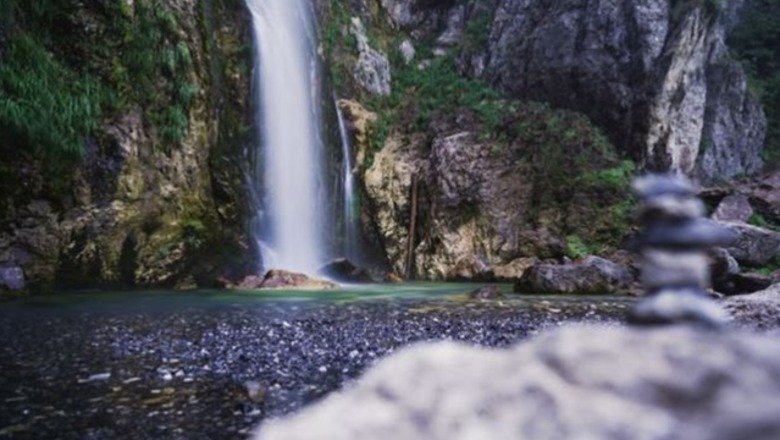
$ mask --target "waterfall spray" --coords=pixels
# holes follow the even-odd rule
[[[309,0],[246,0],[252,17],[256,51],[255,56],[255,97],[257,101],[260,144],[258,157],[262,168],[255,177],[262,175],[262,190],[259,197],[263,208],[262,227],[255,227],[255,233],[266,269],[271,264],[280,268],[313,274],[321,263],[324,256],[322,235],[327,228],[321,197],[322,125],[319,113],[318,61],[313,10]]]
[[[344,256],[354,263],[360,262],[361,257],[359,223],[359,210],[354,180],[354,167],[351,155],[351,143],[342,112],[334,94],[334,102],[336,109],[343,156],[343,196],[344,210],[343,214],[344,222]]]

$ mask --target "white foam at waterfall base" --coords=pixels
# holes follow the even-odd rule
[[[273,249],[277,267],[312,274],[322,262],[322,235],[324,219],[318,218],[319,202],[317,198],[321,150],[321,125],[315,105],[318,101],[316,80],[318,67],[315,48],[313,19],[309,0],[246,0],[252,15],[256,49],[255,66],[256,84],[255,97],[258,101],[258,118],[256,122],[260,128],[261,150],[259,157],[263,164],[263,173],[264,236],[259,237]]]

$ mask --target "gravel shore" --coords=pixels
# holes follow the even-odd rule
[[[469,302],[463,298],[419,299],[376,299],[360,301],[285,301],[201,303],[191,295],[185,299],[168,295],[131,302],[84,302],[69,306],[4,304],[0,308],[0,439],[54,438],[63,439],[242,439],[263,419],[287,414],[343,386],[381,357],[401,347],[421,340],[458,339],[485,346],[505,346],[547,327],[570,321],[614,323],[621,319],[631,300],[615,298],[557,298],[547,297]]]

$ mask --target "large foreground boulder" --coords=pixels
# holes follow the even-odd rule
[[[389,440],[544,439],[657,440],[682,439],[689,440],[780,439],[780,340],[766,336],[704,332],[684,328],[650,329],[572,327],[545,334],[532,341],[507,350],[475,348],[449,342],[416,346],[380,363],[349,390],[333,396],[295,416],[263,425],[255,440]]]
[[[537,264],[526,270],[521,278],[516,282],[514,291],[519,293],[580,294],[603,294],[626,293],[630,285],[634,281],[634,277],[629,269],[605,259],[590,255],[581,262],[565,264]]]

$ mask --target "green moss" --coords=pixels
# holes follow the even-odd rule
[[[614,187],[622,190],[629,188],[630,180],[634,175],[636,171],[636,166],[633,161],[626,160],[614,167],[598,171],[587,172],[581,177],[581,181],[586,184],[596,186]]]
[[[582,258],[590,254],[589,248],[582,240],[578,235],[570,235],[566,237],[566,255],[571,258],[576,259]]]
[[[462,109],[467,109],[473,113],[482,128],[481,139],[486,140],[495,138],[501,134],[499,128],[507,114],[513,111],[509,101],[502,99],[499,93],[480,80],[470,79],[459,74],[456,68],[454,59],[450,56],[430,58],[426,66],[406,65],[401,59],[400,52],[392,51],[390,58],[393,69],[393,88],[390,96],[365,96],[367,107],[378,115],[372,149],[367,156],[368,167],[373,161],[373,155],[381,149],[388,134],[395,127],[405,127],[410,130],[427,131],[432,120],[437,117],[447,117]],[[431,54],[422,46],[417,52],[424,58]]]
[[[350,14],[347,5],[341,1],[329,2],[326,18],[323,23],[320,39],[326,55],[330,78],[337,90],[344,90],[348,85],[350,78],[350,73],[357,49],[357,41],[350,31]]]

